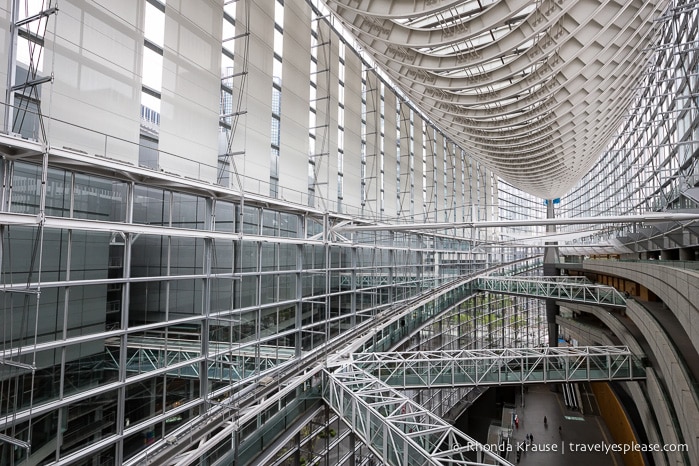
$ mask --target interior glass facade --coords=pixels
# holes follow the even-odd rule
[[[477,350],[543,347],[560,333],[584,334],[579,309],[552,312],[551,301],[481,291],[470,280],[481,273],[538,278],[557,267],[690,315],[692,304],[670,300],[677,294],[698,303],[691,270],[687,287],[665,295],[630,270],[611,272],[589,260],[591,269],[571,265],[592,258],[695,261],[699,251],[696,217],[655,225],[621,216],[666,213],[696,214],[699,203],[699,9],[689,2],[627,2],[639,24],[622,25],[634,34],[609,39],[620,47],[608,56],[639,50],[633,39],[646,38],[640,80],[625,81],[621,66],[607,73],[625,86],[620,98],[585,88],[585,96],[558,106],[547,95],[575,88],[577,81],[554,82],[546,74],[559,69],[545,41],[564,41],[563,18],[579,14],[561,2],[538,2],[504,14],[505,2],[469,2],[447,9],[430,6],[417,12],[395,2],[395,12],[338,2],[265,0],[174,2],[143,0],[128,3],[61,0],[59,15],[55,1],[0,0],[0,83],[0,300],[0,465],[247,464],[378,464],[382,458],[325,402],[325,376],[348,352]],[[649,356],[656,374],[628,389],[628,396],[651,405],[642,428],[652,439],[691,443],[691,425],[673,388],[659,349]],[[403,396],[436,415],[452,421],[462,403],[479,397],[483,387],[405,389]],[[618,221],[552,228],[544,223],[550,202],[560,218],[619,215]],[[508,16],[508,22],[452,43],[479,14]],[[498,43],[510,44],[515,31],[527,24],[543,28],[495,60],[487,57]],[[568,127],[583,120],[606,137],[584,139],[594,153],[578,160],[584,134]],[[615,117],[585,121],[584,110],[605,97],[624,109],[597,105]],[[698,445],[686,455],[654,457],[655,464],[696,464]],[[629,344],[614,322],[605,322],[615,337],[591,339],[588,344]],[[556,242],[569,253],[557,266],[543,256]],[[681,361],[696,359],[696,344],[676,351]],[[406,26],[416,32],[410,39],[393,36]],[[684,340],[696,335],[679,316]],[[570,115],[551,112],[569,104],[577,110]],[[547,132],[559,117],[562,137]],[[512,67],[516,77],[502,75],[499,66]],[[596,83],[605,70],[589,67]],[[690,402],[699,397],[690,381]]]

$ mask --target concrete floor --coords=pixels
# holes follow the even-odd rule
[[[533,445],[549,450],[529,451],[523,452],[519,464],[524,465],[551,466],[585,466],[589,465],[600,466],[624,466],[620,453],[597,451],[572,451],[573,448],[586,448],[604,444],[609,445],[613,440],[603,420],[598,414],[598,409],[592,394],[582,394],[585,414],[581,414],[580,411],[567,409],[564,404],[562,394],[550,391],[550,385],[529,385],[524,397],[524,407],[521,406],[521,395],[517,396],[516,409],[519,419],[519,427],[514,432],[514,444],[526,442],[526,434],[533,434]],[[510,455],[509,460],[516,464],[516,455]],[[548,427],[544,426],[543,417],[547,417]]]

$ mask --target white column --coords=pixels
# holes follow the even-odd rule
[[[419,221],[424,221],[426,213],[426,209],[423,191],[424,187],[423,172],[423,162],[424,158],[423,149],[422,118],[415,112],[413,120],[414,148],[414,198],[415,210],[414,214]]]
[[[0,0],[0,97],[6,104],[6,95],[9,65],[8,64],[11,42],[10,32],[11,12],[11,0]],[[4,129],[5,125],[5,108],[0,108],[0,129]]]
[[[314,151],[317,177],[317,184],[315,188],[316,207],[334,212],[337,200],[337,139],[338,125],[337,121],[338,101],[338,38],[325,22],[321,21],[319,25],[319,43],[323,44],[318,52],[318,61],[317,98],[322,100],[317,101],[317,125],[327,125],[317,129],[316,134],[316,146]]]
[[[208,0],[194,3],[186,0],[168,1],[165,11],[165,28],[159,146],[161,152],[159,162],[161,169],[183,175],[212,182],[216,180],[218,157],[218,136],[219,126],[223,0]]]
[[[247,71],[246,88],[242,90],[243,108],[247,113],[241,117],[231,148],[232,153],[244,153],[234,156],[239,174],[244,175],[245,191],[269,195],[270,160],[271,144],[273,36],[274,38],[274,0],[253,1],[238,2],[236,14],[238,30],[249,33],[247,52],[245,39],[236,40],[235,55],[240,58],[247,57]],[[244,72],[244,61],[238,58],[234,63],[235,73]],[[238,100],[238,89],[234,89],[233,101]],[[250,24],[246,24],[249,9]]]
[[[365,212],[369,215],[379,215],[379,201],[380,187],[379,172],[380,168],[379,164],[380,158],[379,134],[380,114],[380,82],[374,73],[371,72],[367,74],[366,110],[367,108],[366,123],[366,206]]]
[[[63,0],[60,4],[60,14],[49,22],[45,36],[44,73],[54,72],[54,83],[42,86],[42,96],[52,95],[41,104],[45,115],[72,123],[68,124],[52,121],[50,129],[50,144],[54,147],[69,147],[91,154],[98,154],[137,164],[140,127],[140,104],[143,39],[143,22],[144,0],[129,2]]]
[[[310,87],[310,76],[311,12],[307,2],[285,2],[284,11],[284,36],[282,70],[282,87],[279,182],[280,186],[280,197],[290,201],[306,203],[308,187],[308,175],[309,133],[308,122]]]
[[[435,178],[435,171],[438,157],[435,150],[435,142],[434,131],[429,124],[426,126],[425,141],[425,146],[426,150],[425,154],[426,166],[426,208],[427,220],[440,221],[443,219],[435,216],[437,206],[440,205]]]
[[[410,108],[405,104],[401,102],[400,109],[400,161],[400,187],[401,193],[398,207],[401,218],[406,219],[410,218],[411,210],[411,199],[413,198],[414,192],[411,186],[411,165],[412,159],[411,155],[410,132]]]
[[[361,206],[361,96],[362,65],[360,58],[354,53],[348,50],[345,59],[345,127],[344,156],[344,202],[348,212],[353,213],[358,212]]]
[[[384,111],[385,115],[384,128],[384,162],[383,166],[384,176],[384,215],[390,218],[395,217],[397,212],[396,179],[397,175],[396,162],[397,153],[396,146],[396,95],[387,88],[384,97]]]

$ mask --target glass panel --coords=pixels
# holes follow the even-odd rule
[[[202,273],[203,265],[204,247],[205,249],[204,239],[199,238],[171,237],[171,258],[170,275],[185,275],[198,274]]]
[[[244,241],[241,243],[237,243],[236,246],[237,251],[236,258],[236,272],[244,273],[249,272],[256,272],[258,269],[258,243],[254,242]]]
[[[46,215],[65,217],[69,217],[70,203],[70,187],[71,183],[70,174],[63,170],[49,168],[47,176]]]
[[[159,92],[162,90],[162,86],[163,54],[155,52],[155,51],[148,47],[144,47],[143,50],[143,65],[144,63],[142,81],[143,85],[148,87],[153,90]]]
[[[68,296],[67,334],[68,338],[76,336],[100,333],[105,330],[105,326],[107,306],[107,293],[108,285],[104,284],[100,285],[78,286],[72,286],[67,290]],[[103,342],[97,342],[94,346],[99,353],[103,352]],[[45,300],[45,290],[42,290],[42,307]],[[63,307],[62,299],[56,303],[56,307]],[[46,313],[42,313],[41,322],[44,326],[45,316]],[[56,322],[57,328],[62,328],[62,322]]]
[[[261,294],[262,304],[276,302],[277,292],[276,279],[276,275],[262,275],[261,278]]]
[[[158,188],[134,185],[134,206],[133,219],[134,223],[139,223],[155,225],[169,225],[170,215],[170,192]]]
[[[141,134],[139,138],[139,166],[155,170],[159,170],[160,168],[159,162],[160,154],[158,150],[158,139]],[[159,114],[155,111],[151,111],[150,107],[142,106],[142,112],[146,116],[155,119],[159,119]],[[152,98],[151,96],[147,96],[144,92],[142,95]]]
[[[277,212],[272,211],[268,210],[263,210],[263,225],[262,234],[266,236],[278,236],[279,226],[279,216]]]
[[[60,378],[60,362],[61,354],[60,350],[46,350],[35,353],[27,353],[21,356],[12,357],[13,362],[31,365],[36,357],[36,370],[32,391],[32,375],[30,370],[24,370],[4,364],[0,366],[0,393],[6,394],[0,406],[0,416],[9,415],[30,407],[31,402],[34,406],[55,399],[59,396]]]
[[[219,240],[213,240],[213,249],[211,269],[211,273],[233,273],[233,267],[234,245],[233,241]]]
[[[212,313],[215,312],[231,310],[235,307],[233,299],[235,288],[234,282],[237,280],[230,278],[213,279],[213,277],[210,282],[211,293],[210,302],[210,309]]]
[[[259,234],[260,221],[259,216],[259,209],[254,207],[246,206],[244,207],[243,226],[243,232],[249,234]]]
[[[154,6],[150,3],[146,1],[145,14],[146,18],[145,20],[144,37],[154,44],[162,48],[164,45],[163,38],[164,40],[164,28],[165,16],[164,12]]]
[[[279,281],[278,285],[279,301],[291,300],[295,299],[296,293],[296,274],[284,274],[278,276]]]
[[[107,232],[86,231],[72,230],[71,243],[70,267],[71,273],[70,278],[73,280],[96,279],[101,279],[108,278],[111,234]]]
[[[151,282],[135,282],[130,285],[129,315],[130,325],[138,325],[161,322],[165,320],[165,316],[167,300],[167,282],[157,281]]]
[[[108,356],[113,353],[104,351],[107,344],[103,339],[80,344],[68,346],[66,350],[66,361],[64,377],[64,394],[68,395],[86,390],[108,382],[115,381],[118,377],[117,363]]]
[[[11,212],[34,214],[38,213],[40,201],[41,179],[41,166],[15,162],[12,176],[12,199]],[[64,197],[60,194],[58,197]]]
[[[132,244],[131,273],[131,277],[163,276],[167,275],[169,241],[169,237],[150,235],[137,235]]]
[[[300,237],[300,219],[298,215],[291,214],[287,213],[280,213],[280,236],[285,237],[297,238]]]
[[[261,265],[261,271],[272,271],[277,269],[278,265],[277,257],[278,253],[279,245],[277,244],[265,243],[260,243]]]
[[[26,286],[27,281],[35,281],[37,269],[36,256],[38,249],[37,235],[39,231],[35,228],[13,225],[4,227],[2,246],[2,277],[4,285],[15,284]],[[65,275],[65,262],[66,254],[59,254],[63,247],[67,247],[67,238],[62,238],[60,230],[46,230],[45,233],[54,232],[48,235],[48,244],[58,251],[46,251],[47,257],[52,267],[44,267],[52,280],[57,280],[61,269]]]
[[[174,192],[173,197],[172,226],[174,227],[194,229],[205,229],[206,207],[206,202],[205,198]]]
[[[125,221],[126,207],[128,185],[124,182],[76,173],[75,177],[73,217],[109,221]]]
[[[258,289],[257,291],[258,282],[256,276],[245,276],[238,282],[236,282],[236,286],[240,300],[240,306],[241,308],[257,305]]]
[[[278,270],[296,270],[296,256],[298,249],[298,245],[288,244],[280,244],[279,247]]]
[[[215,208],[215,231],[222,231],[235,232],[235,215],[236,209],[234,205],[230,203],[217,200]]]
[[[170,282],[169,303],[169,314],[171,318],[177,318],[202,313],[202,281],[198,279],[196,280],[177,280]]]
[[[65,416],[62,436],[61,457],[65,457],[76,451],[83,449],[87,445],[116,433],[117,391],[113,390],[104,394],[80,401],[70,405],[64,410]],[[107,465],[115,465],[114,449],[113,445],[100,450],[89,457],[92,464]]]

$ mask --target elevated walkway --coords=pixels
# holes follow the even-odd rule
[[[502,458],[429,411],[401,394],[394,388],[353,365],[349,364],[336,371],[325,373],[327,382],[324,387],[323,397],[329,405],[354,431],[359,438],[380,458],[381,464],[392,465],[427,465],[436,466],[459,465],[464,466],[489,464],[513,466],[510,462]]]
[[[200,378],[199,362],[205,359],[209,379],[220,381],[231,381],[242,380],[263,371],[274,368],[292,359],[295,355],[295,349],[291,347],[264,345],[249,345],[241,347],[235,347],[226,342],[208,342],[208,355],[202,358],[202,343],[196,340],[150,336],[145,337],[129,335],[127,340],[128,356],[125,366],[127,374],[148,372],[167,367],[173,367],[173,371],[167,371],[169,375],[186,378]],[[106,347],[120,347],[120,338],[109,338],[104,341]],[[108,352],[112,357],[111,363],[116,369],[120,363],[114,359],[114,353]]]
[[[325,370],[326,382],[324,386],[323,397],[328,404],[355,432],[385,464],[398,466],[408,464],[433,465],[512,465],[509,461],[492,452],[489,446],[481,444],[397,391],[404,388],[436,388],[461,384],[467,385],[515,383],[532,383],[587,380],[628,380],[645,376],[639,360],[625,347],[573,347],[482,350],[444,352],[358,353],[339,358],[330,364],[336,367],[335,371]]]
[[[584,277],[540,277],[536,276],[522,277],[480,276],[475,281],[475,286],[478,290],[499,293],[548,299],[619,308],[625,307],[626,301],[623,295],[613,287],[594,283]]]
[[[626,347],[603,346],[593,347],[518,348],[478,350],[411,352],[407,353],[358,353],[351,356],[354,365],[391,386],[401,389],[496,385],[532,383],[591,381],[631,380],[645,378],[645,372],[639,357],[633,355]]]

